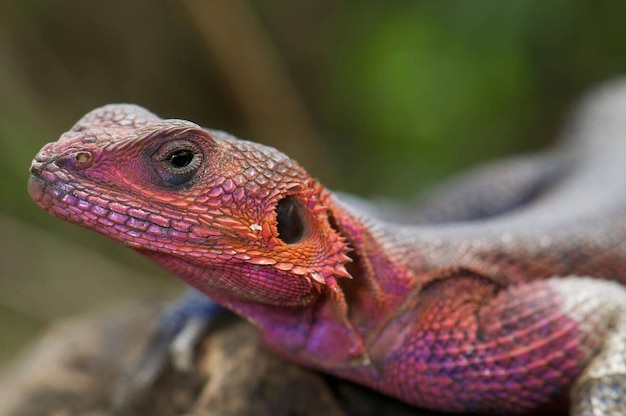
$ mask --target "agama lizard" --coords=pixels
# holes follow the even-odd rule
[[[626,247],[626,83],[611,83],[586,100],[561,145],[544,154],[476,173],[444,192],[408,224],[392,220],[390,212],[352,197],[331,193],[293,160],[273,148],[238,139],[223,132],[204,129],[189,121],[161,118],[135,105],[109,105],[89,112],[66,133],[38,153],[30,168],[29,193],[38,205],[56,217],[96,231],[143,254],[222,305],[251,321],[271,350],[290,360],[370,387],[420,407],[452,412],[511,414],[526,413],[569,396],[570,415],[626,415]]]

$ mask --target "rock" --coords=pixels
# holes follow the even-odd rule
[[[123,415],[201,415],[258,415],[287,416],[328,415],[332,416],[388,414],[422,416],[430,414],[410,407],[361,387],[297,366],[274,355],[261,344],[253,327],[237,317],[227,316],[208,334],[199,349],[194,373],[182,374],[169,367],[149,390],[124,411]],[[112,410],[111,397],[123,376],[129,372],[145,347],[162,303],[154,301],[134,301],[98,314],[78,318],[53,326],[38,343],[23,353],[23,357],[3,372],[0,378],[0,414],[19,416],[52,415],[110,416],[121,413]]]

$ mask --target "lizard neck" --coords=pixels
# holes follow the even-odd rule
[[[416,280],[413,272],[408,264],[413,260],[402,254],[403,246],[384,230],[380,221],[334,198],[331,207],[336,227],[349,243],[352,250],[350,254],[353,261],[348,267],[350,274],[355,278],[351,281],[342,281],[342,287],[350,300],[349,306],[352,311],[371,311],[375,313],[382,313],[391,306],[400,304],[406,297],[408,291],[415,289]]]
[[[257,327],[266,345],[283,356],[310,367],[326,370],[357,367],[369,364],[370,359],[361,336],[350,322],[343,318],[331,296],[323,294],[310,305],[294,307],[284,307],[244,301],[230,298],[218,293],[211,295],[217,302],[243,316]]]
[[[161,253],[139,250],[140,253],[150,258],[196,289],[208,296],[222,306],[245,318],[256,326],[265,342],[269,347],[282,355],[307,366],[322,369],[354,367],[369,363],[369,358],[361,336],[349,320],[342,303],[338,302],[331,290],[324,290],[311,296],[308,302],[300,305],[291,305],[271,304],[238,297],[231,291],[212,285],[211,282],[218,280],[224,271],[209,264],[203,266],[177,261],[172,261],[171,256],[165,256]]]
[[[413,271],[407,264],[411,259],[406,256],[399,255],[394,249],[399,246],[393,242],[393,236],[379,234],[380,222],[349,205],[343,203],[335,197],[330,205],[334,226],[349,243],[352,250],[350,254],[353,262],[346,266],[353,278],[352,280],[342,279],[340,285],[345,295],[348,308],[348,318],[361,336],[371,362],[377,362],[386,352],[375,347],[381,343],[381,335],[392,321],[397,318],[397,314],[403,304],[415,293],[420,290],[420,284]],[[399,338],[395,340],[384,340],[391,342],[400,342]]]

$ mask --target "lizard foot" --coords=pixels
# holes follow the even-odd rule
[[[619,315],[599,354],[592,359],[586,369],[576,382],[572,392],[572,416],[621,416],[626,412],[626,310],[622,310],[621,315]]]
[[[163,311],[159,319],[155,330],[141,358],[134,368],[119,382],[111,397],[112,408],[121,414],[135,406],[146,394],[164,372],[170,366],[178,372],[190,372],[193,367],[194,350],[203,335],[214,322],[221,316],[224,309],[196,290],[190,290],[179,300]]]

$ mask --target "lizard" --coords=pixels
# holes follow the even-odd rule
[[[626,81],[609,83],[584,101],[557,146],[538,156],[501,164],[460,180],[448,191],[440,192],[423,215],[396,222],[393,212],[352,196],[328,190],[292,159],[277,150],[181,119],[162,119],[140,106],[114,103],[89,112],[55,142],[47,143],[32,160],[28,184],[29,194],[39,207],[56,217],[94,231],[139,252],[218,303],[251,321],[270,350],[296,363],[359,383],[418,407],[454,413],[527,414],[554,403],[564,403],[571,415],[626,415],[626,95]]]

